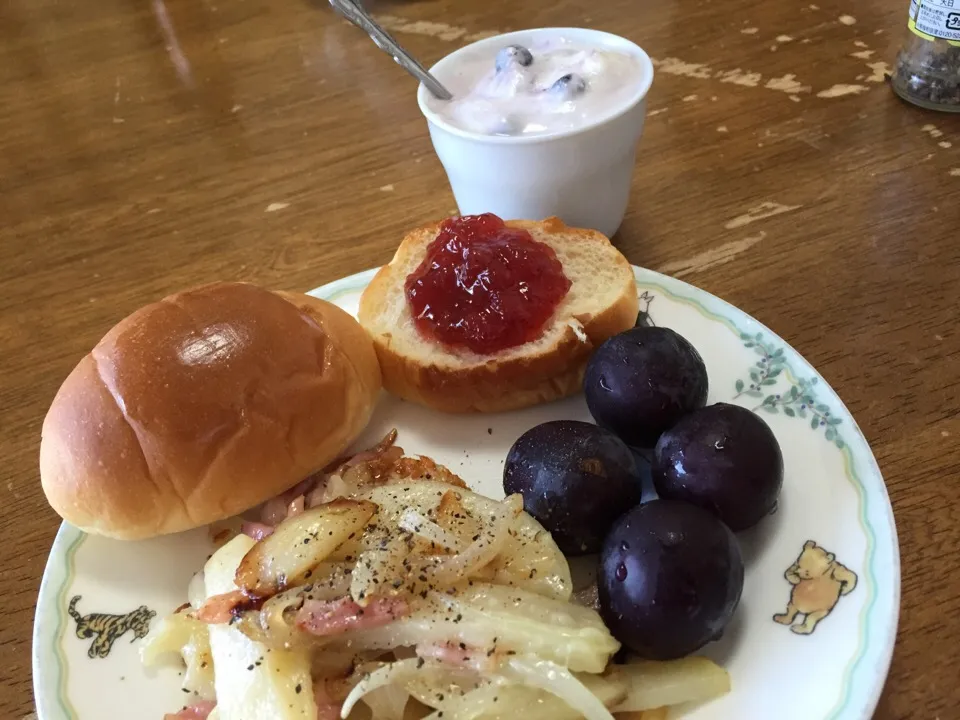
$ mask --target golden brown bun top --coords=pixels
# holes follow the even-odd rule
[[[63,382],[43,423],[40,459],[42,485],[52,507],[65,519],[86,531],[121,538],[139,538],[184,530],[235,515],[285,491],[341,453],[365,427],[380,390],[380,371],[370,339],[353,318],[332,304],[304,295],[271,292],[246,283],[217,283],[176,294],[138,310],[112,328]]]

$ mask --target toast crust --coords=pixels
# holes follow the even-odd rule
[[[586,362],[593,350],[608,338],[634,325],[638,311],[638,300],[632,267],[604,235],[590,230],[570,228],[556,217],[541,221],[508,221],[506,226],[528,230],[537,239],[551,245],[551,237],[562,235],[584,245],[593,244],[616,264],[615,273],[620,286],[613,302],[596,313],[562,316],[562,307],[546,327],[556,323],[565,324],[555,340],[545,346],[536,342],[486,356],[459,353],[421,336],[419,341],[433,353],[442,348],[441,361],[398,348],[391,331],[377,325],[378,314],[396,287],[405,282],[404,268],[421,261],[427,245],[436,237],[440,223],[432,223],[412,231],[402,241],[391,263],[381,267],[361,296],[358,317],[373,339],[386,389],[404,399],[448,413],[497,412],[514,410],[567,397],[581,391]]]

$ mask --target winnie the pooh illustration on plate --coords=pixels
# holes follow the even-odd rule
[[[857,584],[857,575],[836,560],[834,554],[817,545],[814,541],[808,540],[796,562],[787,569],[784,576],[793,587],[785,613],[773,615],[774,622],[789,626],[795,634],[812,634],[819,622],[829,615],[840,599],[854,590]],[[801,623],[795,623],[799,615],[805,616]]]

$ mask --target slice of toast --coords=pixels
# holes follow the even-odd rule
[[[538,340],[487,355],[450,347],[422,335],[415,325],[403,290],[406,279],[422,262],[427,246],[438,236],[439,222],[414,230],[403,239],[392,261],[378,272],[360,298],[359,322],[372,335],[381,367],[384,388],[403,398],[445,412],[497,412],[522,408],[572,395],[581,389],[585,365],[593,349],[613,335],[634,325],[639,308],[633,270],[624,256],[599,232],[568,227],[556,217],[541,221],[507,221],[508,226],[528,230],[535,240],[546,243],[554,250],[572,284]]]

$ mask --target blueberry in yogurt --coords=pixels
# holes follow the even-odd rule
[[[566,98],[574,97],[584,92],[587,86],[585,79],[577,73],[567,73],[554,82],[550,87],[550,91]]]
[[[635,100],[637,88],[645,82],[647,72],[638,57],[590,42],[551,33],[543,33],[520,42],[511,42],[512,38],[465,55],[457,62],[454,73],[444,77],[455,97],[449,101],[435,102],[428,98],[431,109],[455,126],[467,131],[487,135],[539,135],[582,128],[617,108],[626,107]]]
[[[519,45],[511,45],[500,50],[497,55],[495,61],[495,66],[498,73],[513,66],[528,67],[533,63],[533,56],[529,49]]]

